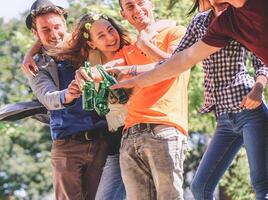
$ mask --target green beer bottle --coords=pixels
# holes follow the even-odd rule
[[[100,82],[99,86],[99,90],[96,96],[95,101],[95,109],[99,116],[105,116],[111,110],[108,108],[108,104],[109,88],[109,83],[105,80],[104,80]]]
[[[109,83],[108,89],[109,87],[109,91],[117,98],[120,104],[123,104],[127,102],[128,100],[128,96],[124,89],[121,88],[113,90],[111,88],[110,90],[110,85],[111,86],[117,83],[117,80],[112,76],[108,74],[109,73],[105,71],[101,65],[97,65],[96,68],[97,68],[99,72],[102,76],[105,82],[106,80],[108,85]]]
[[[82,106],[83,110],[89,111],[94,110],[95,104],[95,100],[96,94],[95,85],[93,80],[89,81],[86,81],[86,82],[82,89]],[[90,66],[89,62],[85,62],[84,64],[84,68],[88,75],[90,76],[90,70],[91,64]]]

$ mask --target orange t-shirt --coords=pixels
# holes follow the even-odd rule
[[[127,107],[128,108],[125,124],[125,129],[139,123],[144,123],[167,124],[175,127],[187,136],[188,129],[188,95],[187,89],[190,71],[188,70],[180,75],[179,77],[166,80],[152,86],[146,87],[130,98]],[[159,33],[156,39],[156,43],[159,48],[166,52],[170,52],[169,47],[171,46],[178,45],[185,32],[185,28],[181,26],[174,27],[168,28]],[[117,58],[121,57],[125,59],[127,65],[139,65],[148,64],[152,62],[141,50],[134,45],[129,45],[123,47],[116,55]]]

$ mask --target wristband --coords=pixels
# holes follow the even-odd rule
[[[131,76],[137,76],[137,66],[135,65],[133,65],[129,70],[127,74]]]

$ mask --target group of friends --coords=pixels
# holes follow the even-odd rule
[[[104,13],[91,12],[81,16],[70,34],[66,27],[67,11],[47,0],[35,0],[26,19],[26,25],[36,38],[36,42],[26,55],[22,65],[22,70],[27,77],[33,92],[50,113],[50,125],[52,140],[51,158],[54,190],[56,199],[81,200],[124,200],[164,200],[183,199],[183,165],[187,148],[188,124],[188,106],[187,89],[191,67],[197,62],[203,60],[204,82],[204,104],[200,110],[202,114],[214,111],[217,121],[216,131],[199,165],[191,185],[191,190],[196,200],[212,200],[215,188],[221,178],[242,146],[246,149],[250,170],[251,182],[258,200],[268,199],[268,110],[263,98],[263,91],[268,81],[268,51],[266,33],[268,29],[268,3],[264,0],[194,0],[191,12],[199,11],[189,25],[187,29],[171,20],[155,20],[153,10],[154,6],[152,0],[118,0],[121,16],[129,22],[138,33],[133,36],[115,20]],[[109,72],[115,73],[119,83],[111,88],[125,88],[130,97],[127,104],[120,104],[110,95],[108,104],[110,111],[105,117],[101,117],[94,111],[86,111],[82,109],[82,89],[86,82],[93,80],[97,84],[103,79],[94,66],[89,76],[82,66],[87,60],[93,66],[100,64]],[[250,55],[255,72],[255,78],[251,77],[247,70],[247,59]]]

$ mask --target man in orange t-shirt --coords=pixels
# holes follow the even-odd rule
[[[183,192],[182,188],[183,178],[183,171],[184,151],[186,147],[187,140],[188,120],[188,107],[187,88],[189,77],[189,70],[178,77],[164,81],[161,83],[144,89],[130,99],[127,106],[127,114],[125,123],[125,127],[120,154],[120,164],[122,176],[126,189],[127,195],[127,199],[135,200],[146,199],[183,199]],[[181,26],[168,25],[159,32],[159,22],[155,23],[153,16],[153,9],[151,0],[120,0],[121,14],[125,18],[136,28],[139,33],[136,43],[132,45],[125,46],[117,52],[113,59],[124,58],[126,65],[135,65],[133,66],[121,66],[121,69],[129,69],[130,75],[148,70],[148,64],[168,58],[176,48],[185,32],[185,28]],[[92,74],[94,79],[98,80],[101,76],[96,69],[92,68]],[[79,74],[77,81],[84,76],[83,69],[77,71]],[[111,116],[114,118],[125,118],[120,111],[117,116]],[[136,66],[138,65],[147,65],[145,66]]]
[[[186,147],[187,140],[188,120],[188,109],[187,88],[189,77],[189,71],[182,74],[178,77],[167,80],[160,83],[143,89],[138,93],[131,97],[128,103],[124,134],[122,140],[120,154],[120,163],[122,176],[126,189],[127,195],[127,199],[135,200],[146,199],[183,199],[183,192],[182,188],[183,178],[183,171],[184,151]],[[166,28],[157,34],[154,30],[150,29],[154,23],[153,12],[153,6],[151,0],[120,0],[121,12],[122,16],[130,22],[139,32],[136,44],[123,47],[117,54],[116,57],[123,57],[127,65],[143,65],[162,60],[168,58],[176,48],[185,32],[184,28],[180,26]],[[142,66],[133,66],[130,71],[131,74],[141,71],[143,71]]]

